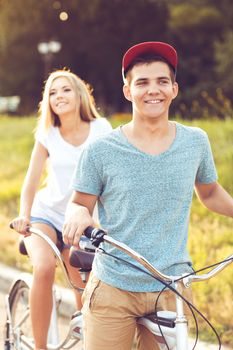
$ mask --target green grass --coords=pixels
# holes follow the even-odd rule
[[[32,131],[35,126],[35,118],[14,118],[0,117],[0,142],[1,146],[0,161],[0,203],[7,211],[9,201],[13,201],[18,199],[20,192],[20,188],[26,172],[30,155],[34,140],[33,141]]]
[[[34,140],[32,132],[36,124],[36,119],[32,117],[17,118],[0,116],[0,208],[0,226],[1,230],[0,241],[0,261],[11,266],[15,266],[27,271],[32,270],[27,258],[18,254],[18,234],[8,228],[9,221],[17,214],[19,201],[20,190],[27,168]],[[189,234],[189,248],[193,261],[195,270],[222,259],[226,256],[232,254],[233,241],[232,228],[232,219],[226,218],[210,212],[202,206],[194,195]],[[199,283],[193,286],[195,305],[204,313],[217,329],[224,343],[233,347],[233,341],[232,336],[233,332],[232,313],[233,306],[232,293],[233,287],[232,266],[213,279],[205,283]],[[229,193],[233,194],[233,183],[232,179],[233,169],[233,120],[195,120],[186,124],[200,127],[207,131],[211,142],[220,182]],[[205,326],[203,321],[199,317],[199,325],[202,330],[202,338],[211,341],[215,340],[213,333]],[[127,115],[115,115],[110,119],[113,127],[124,123],[131,117]]]

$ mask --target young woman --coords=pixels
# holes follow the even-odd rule
[[[52,307],[52,288],[54,280],[56,262],[53,254],[42,239],[33,235],[27,235],[26,228],[30,225],[43,231],[56,243],[60,245],[71,278],[77,285],[82,286],[82,281],[76,269],[71,267],[68,262],[69,249],[64,246],[61,233],[64,220],[65,210],[72,191],[70,183],[82,149],[94,138],[111,130],[111,126],[107,120],[100,117],[95,107],[94,100],[88,85],[73,73],[63,70],[59,70],[50,74],[45,86],[39,112],[40,115],[35,135],[35,142],[29,166],[22,189],[20,203],[20,215],[12,221],[13,229],[26,236],[25,245],[33,266],[33,283],[30,295],[30,304],[32,328],[35,341],[35,350],[46,349],[47,337]],[[45,165],[48,165],[46,186],[37,192]],[[81,308],[81,296],[77,293],[76,297],[78,310]],[[43,299],[43,303],[37,302]]]

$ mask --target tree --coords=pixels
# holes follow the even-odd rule
[[[0,4],[0,21],[1,23],[0,38],[0,94],[5,95],[10,95],[15,94],[20,96],[22,101],[22,107],[23,111],[30,112],[36,108],[40,97],[41,85],[41,77],[43,77],[43,66],[40,55],[37,50],[37,45],[42,38],[47,38],[53,35],[53,27],[56,26],[58,21],[53,12],[50,8],[52,3],[48,0],[38,2],[31,0],[19,0],[16,2],[12,0],[3,0]]]
[[[170,24],[170,29],[173,33],[175,42],[179,53],[180,69],[182,70],[182,74],[180,77],[180,82],[182,94],[182,98],[187,101],[191,100],[199,94],[203,90],[208,89],[206,90],[212,89],[213,79],[215,76],[214,42],[220,38],[224,29],[224,25],[223,16],[216,7],[208,5],[209,1],[201,1],[197,0],[188,2],[180,1],[176,6],[170,6],[171,15]]]
[[[219,80],[218,83],[219,87],[221,87],[226,93],[231,92],[232,92],[233,84],[233,66],[232,62],[233,52],[233,31],[227,31],[224,35],[223,40],[220,40],[216,42],[214,47],[215,49],[215,53],[216,65],[215,69]]]
[[[70,0],[66,2],[45,0],[38,1],[34,0],[2,0],[0,4],[0,21],[2,25],[0,29],[0,68],[0,78],[1,82],[0,89],[0,94],[19,94],[22,99],[22,107],[24,111],[35,109],[40,98],[40,94],[43,77],[43,66],[40,55],[37,51],[37,45],[39,41],[54,38],[58,39],[62,45],[62,49],[59,54],[54,57],[53,68],[68,67],[94,86],[97,99],[103,105],[107,107],[108,111],[125,109],[121,89],[122,82],[121,75],[121,61],[123,52],[131,45],[143,40],[167,40],[167,25],[168,13],[166,4],[162,1],[142,0],[134,0],[133,4],[127,0]],[[59,20],[59,14],[62,10],[67,12],[69,16],[68,20],[64,22]],[[60,6],[54,6],[55,3],[60,3]]]

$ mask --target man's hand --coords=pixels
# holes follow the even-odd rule
[[[96,225],[87,208],[76,204],[74,203],[70,203],[67,209],[66,215],[65,222],[63,226],[63,239],[65,244],[73,245],[74,246],[78,246],[79,241],[85,229],[89,226],[96,226]]]

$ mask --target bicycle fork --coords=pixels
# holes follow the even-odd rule
[[[9,349],[13,348],[13,344],[14,344],[12,340],[13,339],[12,322],[10,310],[9,305],[9,295],[6,295],[5,299],[6,313],[7,316],[6,320],[5,329],[6,336],[5,340],[4,349],[8,350]]]

